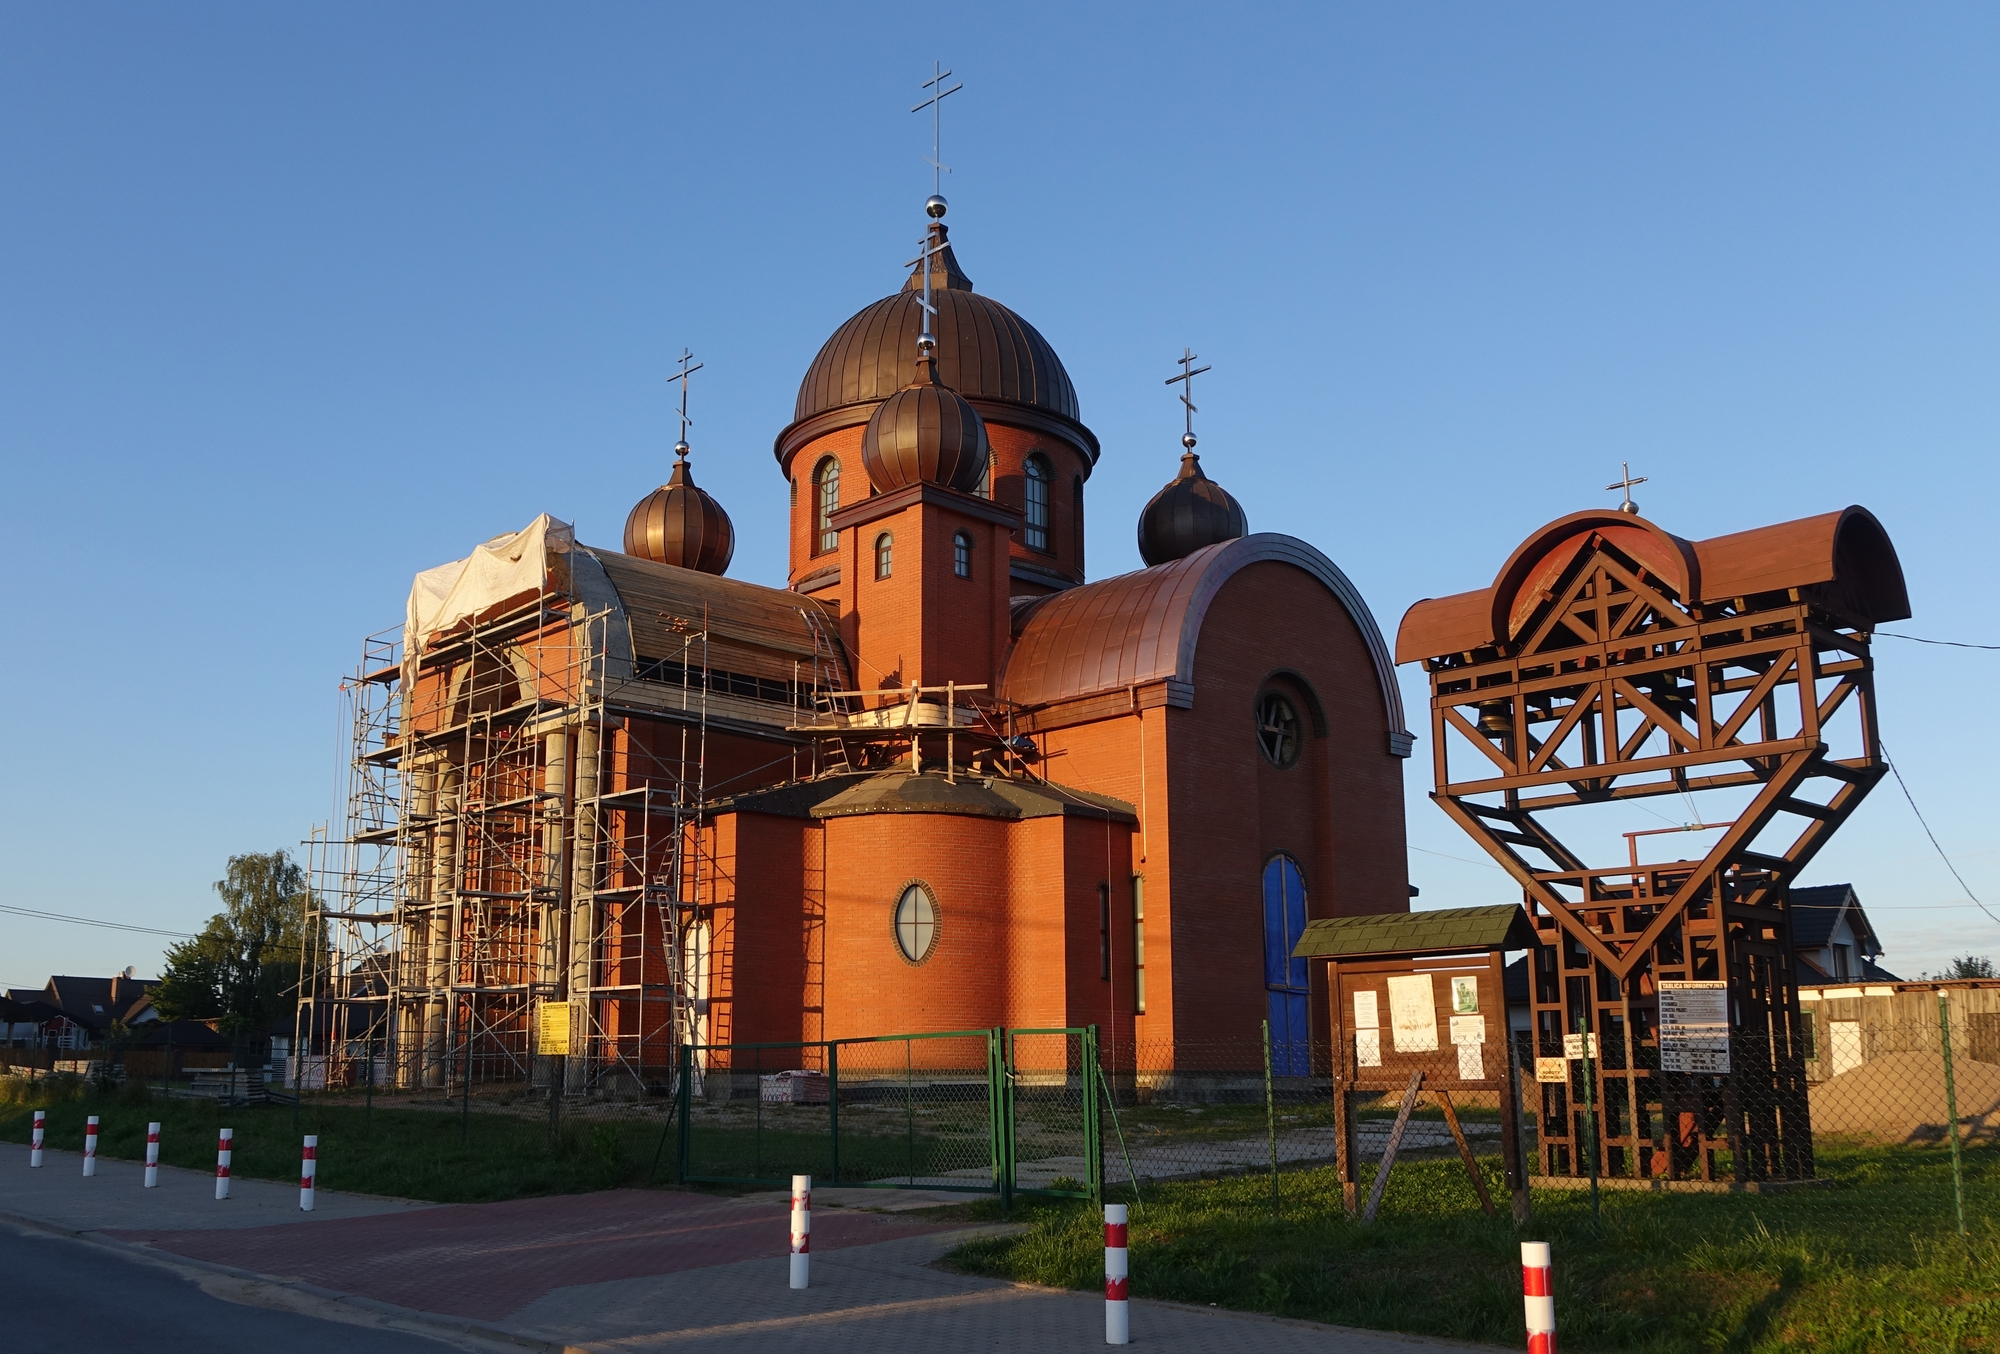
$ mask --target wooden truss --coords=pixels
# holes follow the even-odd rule
[[[1795,590],[1693,604],[1601,536],[1592,536],[1503,645],[1428,660],[1437,802],[1520,883],[1541,936],[1533,984],[1537,1056],[1561,1056],[1561,1035],[1586,1027],[1604,1035],[1602,1165],[1613,1173],[1711,1176],[1725,1146],[1740,1179],[1811,1174],[1786,889],[1885,772],[1877,736],[1869,637]],[[1557,811],[1667,795],[1716,799],[1751,794],[1701,859],[1641,865],[1635,844],[1622,864],[1590,865],[1548,826]],[[1658,1071],[1656,983],[1663,979],[1727,979],[1731,990],[1735,1073],[1729,1079],[1664,1076]],[[1576,1167],[1574,1105],[1552,1110],[1541,1134],[1547,1172],[1561,1175]]]

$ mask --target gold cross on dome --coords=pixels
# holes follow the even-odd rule
[[[1639,510],[1635,501],[1631,498],[1630,487],[1647,482],[1648,477],[1633,477],[1630,473],[1629,462],[1621,462],[1623,478],[1619,481],[1606,486],[1606,491],[1622,491],[1625,497],[1619,510],[1636,515]]]
[[[1211,367],[1207,365],[1194,368],[1193,363],[1198,359],[1189,348],[1184,348],[1184,355],[1178,361],[1182,369],[1180,374],[1166,379],[1165,384],[1185,383],[1179,398],[1185,407],[1185,431],[1183,443],[1189,450],[1196,444],[1192,428],[1192,414],[1198,410],[1191,400],[1192,381],[1195,376],[1210,371]]]

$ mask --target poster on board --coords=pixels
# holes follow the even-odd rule
[[[1658,983],[1659,1009],[1658,1039],[1662,1071],[1718,1075],[1730,1073],[1730,1060],[1727,985],[1721,981],[1664,981]]]
[[[1357,1063],[1359,1067],[1378,1067],[1382,1066],[1380,1034],[1379,1029],[1364,1029],[1355,1031]]]
[[[1433,979],[1429,974],[1391,976],[1387,980],[1394,1048],[1400,1053],[1435,1052],[1439,1046]]]

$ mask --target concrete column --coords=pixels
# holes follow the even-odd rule
[[[395,1085],[407,1089],[421,1084],[427,1055],[424,1043],[424,996],[418,994],[428,983],[430,942],[428,909],[432,883],[432,818],[436,810],[436,761],[426,758],[410,765],[409,829],[403,834],[407,856],[400,886],[401,934],[402,955],[398,975],[398,1009],[395,1014],[395,1038],[392,1042]],[[414,1004],[414,1016],[407,1010]]]
[[[461,779],[460,770],[446,763],[437,770],[436,815],[431,835],[431,878],[428,897],[424,1019],[424,1056],[423,1085],[435,1088],[445,1087],[450,1056],[450,1029],[452,962],[456,931],[457,899],[461,864],[457,818]]]
[[[569,894],[568,932],[570,939],[568,986],[572,997],[581,997],[593,983],[597,913],[595,903],[597,848],[596,797],[601,787],[600,730],[587,723],[578,729],[574,827]],[[572,1057],[568,1063],[570,1088],[579,1090],[588,1082],[588,1059]]]

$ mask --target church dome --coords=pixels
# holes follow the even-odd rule
[[[1149,567],[1181,559],[1202,548],[1247,535],[1247,518],[1241,506],[1229,493],[1202,472],[1197,454],[1190,448],[1182,455],[1179,475],[1151,499],[1140,514],[1137,531],[1138,545],[1143,560]]]
[[[872,486],[881,493],[921,482],[940,485],[969,494],[980,485],[990,452],[983,419],[961,395],[940,383],[936,359],[918,361],[916,379],[887,398],[875,411],[863,433],[862,456]]]
[[[635,504],[625,524],[623,553],[661,563],[719,575],[724,575],[734,553],[733,523],[718,502],[694,483],[682,443],[669,481]]]
[[[952,253],[942,221],[931,225],[933,246],[943,246],[931,269],[940,381],[967,399],[1006,402],[1039,408],[1073,422],[1079,419],[1074,385],[1053,348],[1037,330],[1001,303],[976,293]],[[794,424],[844,406],[887,399],[908,383],[908,374],[920,355],[917,339],[922,329],[922,268],[919,264],[902,290],[863,309],[840,327],[825,343],[801,383],[795,405]]]

